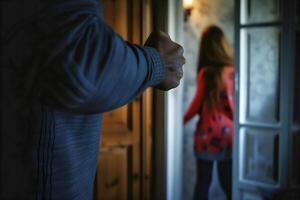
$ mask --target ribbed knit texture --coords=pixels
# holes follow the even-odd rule
[[[39,141],[39,145],[37,151],[37,162],[38,168],[37,175],[39,183],[38,186],[39,186],[36,199],[41,200],[46,200],[50,199],[59,200],[69,199],[76,200],[87,200],[92,199],[93,191],[93,185],[96,169],[99,147],[99,133],[101,121],[101,114],[89,115],[73,115],[64,113],[48,111],[43,111],[42,115],[40,136]]]
[[[161,56],[157,50],[153,48],[149,47],[144,47],[144,48],[149,60],[148,62],[152,63],[153,69],[152,67],[153,72],[149,74],[151,74],[152,75],[148,84],[150,86],[154,86],[158,84],[164,79],[166,74],[166,70],[165,65]]]
[[[160,83],[165,77],[165,66],[159,54],[155,49],[127,43],[105,24],[99,11],[99,5],[96,0],[69,0],[41,1],[37,0],[35,5],[22,1],[14,7],[7,4],[9,10],[5,13],[15,13],[15,7],[20,6],[21,13],[25,18],[19,16],[11,21],[6,16],[5,32],[9,33],[9,40],[5,40],[5,46],[0,46],[5,54],[1,55],[1,88],[0,92],[2,104],[0,104],[1,116],[1,169],[1,183],[0,200],[93,200],[93,184],[95,176],[99,147],[101,120],[101,113],[117,108],[129,102],[148,87]]]

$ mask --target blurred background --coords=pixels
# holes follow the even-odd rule
[[[97,176],[95,182],[95,199],[107,200],[140,199],[192,200],[196,176],[196,168],[193,147],[193,138],[197,117],[184,127],[183,122],[183,115],[195,94],[197,61],[202,30],[209,25],[217,25],[222,28],[234,50],[235,80],[235,102],[234,125],[235,129],[233,159],[233,200],[299,199],[300,177],[300,106],[299,27],[300,2],[297,0],[150,0],[102,0],[105,19],[125,40],[142,45],[151,31],[162,30],[169,33],[170,37],[184,47],[187,62],[184,68],[184,77],[179,88],[166,93],[150,89],[126,106],[104,115],[104,119]],[[226,199],[219,185],[218,175],[214,165],[212,182],[210,189],[210,199],[217,200]]]

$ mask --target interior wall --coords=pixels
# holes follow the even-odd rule
[[[184,69],[184,77],[183,108],[185,112],[194,95],[196,76],[197,60],[200,35],[204,28],[209,25],[215,24],[221,27],[224,31],[233,46],[234,36],[234,0],[194,0],[194,7],[188,20],[184,25],[184,37],[183,39],[184,43],[185,55],[187,62]],[[182,198],[187,200],[192,199],[195,182],[195,177],[196,173],[195,166],[195,161],[193,149],[193,136],[197,120],[196,118],[195,118],[184,127],[183,148],[183,171]]]

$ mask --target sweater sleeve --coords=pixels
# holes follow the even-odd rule
[[[187,111],[184,116],[184,123],[186,123],[191,119],[197,114],[199,113],[199,109],[200,109],[203,103],[203,97],[204,87],[204,83],[203,78],[204,70],[202,69],[199,73],[197,79],[197,86],[194,98],[193,98],[192,102],[189,107]]]
[[[58,109],[81,113],[99,113],[111,110],[130,102],[136,95],[140,93],[148,87],[157,85],[164,79],[165,73],[165,69],[164,64],[160,55],[155,49],[131,44],[126,42],[120,37],[98,17],[94,17],[91,19],[82,19],[79,23],[74,32],[70,31],[65,36],[65,44],[59,46],[58,50],[45,67],[46,69],[42,74],[40,98],[45,105]]]

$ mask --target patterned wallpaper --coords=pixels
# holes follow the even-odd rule
[[[187,62],[185,66],[184,81],[184,101],[183,106],[185,112],[188,105],[191,101],[195,90],[196,68],[200,34],[206,26],[213,24],[220,26],[225,32],[232,45],[233,44],[234,34],[234,0],[195,0],[195,6],[188,20],[184,26],[184,43],[185,55]],[[192,199],[195,181],[195,177],[196,173],[195,168],[195,160],[193,152],[193,134],[197,120],[196,118],[184,127],[183,162],[183,195],[182,199],[188,200]],[[215,200],[220,198],[213,197]]]

